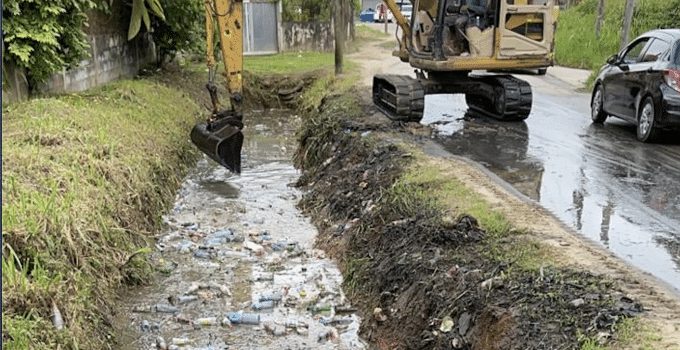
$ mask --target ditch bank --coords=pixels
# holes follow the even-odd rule
[[[677,339],[666,339],[665,335],[672,334],[673,305],[659,322],[649,321],[650,305],[661,308],[669,306],[642,294],[664,294],[655,286],[645,291],[628,273],[622,281],[620,274],[606,275],[606,271],[574,265],[578,259],[597,261],[592,250],[579,251],[585,256],[572,255],[570,262],[553,246],[541,243],[544,238],[563,234],[561,225],[546,227],[554,232],[535,232],[500,210],[506,203],[495,203],[490,199],[499,186],[493,188],[471,187],[458,173],[470,164],[425,154],[417,140],[429,136],[429,130],[423,126],[392,123],[377,113],[358,90],[327,89],[335,93],[324,96],[318,108],[309,111],[300,131],[296,165],[304,171],[298,183],[306,192],[299,205],[312,218],[320,233],[316,244],[338,260],[343,274],[345,292],[362,313],[361,336],[380,349],[621,349],[637,346],[672,349]],[[547,213],[535,209],[523,212],[525,222],[546,220]],[[618,273],[626,268],[618,265]]]
[[[204,87],[206,75],[198,68],[169,66],[166,70],[141,75],[140,79],[119,81],[81,93],[42,98],[3,106],[2,256],[3,328],[3,349],[95,349],[116,348],[112,325],[118,313],[116,297],[121,288],[148,283],[155,273],[148,257],[154,244],[154,235],[162,229],[162,215],[168,211],[184,178],[197,159],[198,153],[188,140],[188,135],[195,122],[206,117],[210,100]],[[248,74],[244,94],[249,104],[274,108],[296,105],[303,87],[311,82],[319,73],[290,76],[264,77]]]

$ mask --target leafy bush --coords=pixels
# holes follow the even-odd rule
[[[582,3],[560,14],[556,36],[556,60],[558,64],[573,67],[589,69],[598,69],[605,61],[607,57],[619,51],[624,8],[624,1],[606,1],[605,15],[600,38],[596,39],[594,31],[597,9],[597,0],[584,0]],[[680,28],[680,0],[637,0],[632,26],[631,39],[649,30],[660,28]]]
[[[87,25],[87,19],[86,12],[98,7],[97,3],[91,0],[9,0],[3,2],[3,21],[2,25],[4,50],[3,65],[7,62],[12,62],[18,67],[26,69],[30,87],[44,80],[57,71],[77,65],[82,58],[87,56],[88,42],[82,28]]]
[[[201,0],[163,0],[163,9],[166,15],[166,21],[156,20],[153,24],[153,35],[157,50],[157,58],[162,61],[166,56],[171,56],[180,51],[195,53],[204,50],[205,46],[205,29],[204,2]]]

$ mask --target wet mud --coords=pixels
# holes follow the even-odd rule
[[[297,180],[299,174],[290,161],[296,146],[294,133],[301,119],[289,111],[257,111],[250,113],[245,130],[243,173],[238,178],[208,159],[201,160],[184,182],[173,209],[164,218],[166,228],[157,237],[150,261],[157,274],[150,284],[129,290],[121,298],[115,326],[119,335],[117,348],[129,350],[136,349],[363,349],[365,344],[357,337],[360,320],[341,290],[342,276],[336,265],[320,250],[313,248],[317,230],[295,207],[302,193],[289,185]]]
[[[319,120],[340,119],[336,131],[303,129],[296,162],[306,170],[298,183],[306,190],[300,205],[320,229],[319,244],[338,260],[343,271],[345,292],[365,316],[359,333],[377,349],[578,349],[586,338],[605,344],[610,341],[617,322],[642,312],[642,306],[619,291],[614,281],[585,272],[553,267],[527,269],[495,252],[516,247],[518,237],[489,234],[479,227],[475,218],[465,215],[453,218],[434,202],[417,194],[435,192],[438,188],[399,185],[403,172],[414,160],[409,153],[396,146],[389,134],[380,134],[374,120],[362,127],[362,121],[335,114],[334,100],[329,99],[320,116],[311,116],[308,125],[315,125]],[[324,151],[304,148],[325,143]]]
[[[534,85],[534,109],[525,123],[503,123],[468,113],[463,97],[446,95],[427,96],[424,123],[430,125],[438,132],[437,140],[450,152],[479,162],[528,197],[538,202],[561,220],[588,238],[599,243],[633,265],[654,275],[680,292],[680,257],[677,247],[680,236],[680,185],[677,180],[680,175],[680,145],[676,139],[669,139],[660,144],[644,144],[635,140],[635,127],[611,117],[604,126],[592,125],[589,117],[588,94],[564,94]],[[532,84],[547,84],[541,81]]]

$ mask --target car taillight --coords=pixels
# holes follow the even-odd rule
[[[664,77],[666,82],[670,87],[679,92],[680,92],[680,70],[675,69],[671,69],[669,70],[665,70],[664,73]]]

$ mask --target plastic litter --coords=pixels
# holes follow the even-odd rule
[[[182,345],[187,345],[190,343],[190,339],[185,337],[181,338],[173,338],[171,342],[172,342],[173,345],[184,346]]]
[[[161,304],[157,304],[152,307],[152,310],[158,313],[179,313],[180,310],[178,308],[171,305]]]
[[[444,333],[449,333],[452,329],[454,325],[454,322],[450,316],[446,316],[442,321],[439,330]]]
[[[52,305],[52,320],[53,324],[57,330],[62,330],[64,326],[64,323],[62,315],[55,302],[53,300]]]
[[[160,350],[167,350],[168,348],[167,344],[164,338],[160,336],[159,335],[156,339],[156,348]]]
[[[140,327],[142,332],[147,332],[151,330],[151,326],[148,320],[143,320],[140,325]]]
[[[273,301],[278,302],[282,300],[282,293],[278,292],[270,292],[272,293],[267,293],[260,296],[259,299],[260,302],[269,301]]]
[[[238,324],[259,325],[260,323],[260,315],[256,314],[239,312],[231,312],[227,314],[227,317],[232,324]]]
[[[271,300],[266,300],[268,301],[264,301],[253,303],[250,307],[254,310],[258,310],[273,309],[275,306],[275,302]]]
[[[209,326],[213,326],[218,325],[218,321],[216,317],[203,317],[205,318],[200,318],[196,319],[193,323],[194,328],[199,328]]]
[[[327,317],[323,317],[320,319],[320,323],[326,326],[340,325],[344,325],[353,323],[354,322],[352,318],[350,317],[333,317],[331,318]]]

